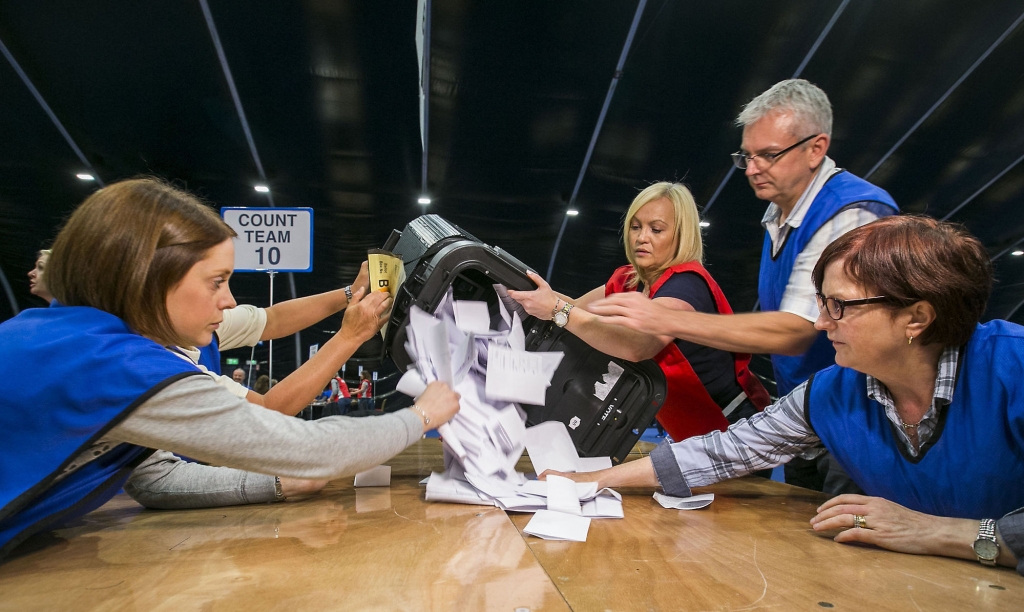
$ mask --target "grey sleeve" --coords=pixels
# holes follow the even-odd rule
[[[1024,507],[1004,516],[996,522],[998,532],[1016,557],[1018,562],[1016,569],[1022,575],[1024,575]]]
[[[274,477],[266,475],[223,467],[217,467],[188,462],[167,451],[157,451],[136,468],[124,486],[125,492],[140,504],[148,508],[165,509],[203,508],[269,502],[276,500]]]
[[[384,415],[362,418],[330,417],[314,421],[304,421],[249,403],[225,390],[209,376],[191,376],[170,384],[145,402],[108,434],[109,438],[146,447],[163,449],[212,464],[277,476],[310,479],[332,479],[356,473],[383,463],[422,437],[422,422],[419,416],[407,409]]]

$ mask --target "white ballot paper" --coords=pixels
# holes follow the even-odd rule
[[[549,469],[565,472],[602,469],[611,465],[609,457],[581,460],[563,422],[550,422],[526,429],[526,414],[516,402],[543,405],[547,388],[563,354],[525,352],[526,337],[522,325],[527,313],[501,287],[494,286],[500,297],[498,329],[492,329],[487,302],[455,301],[450,288],[432,315],[412,306],[408,320],[406,348],[412,363],[397,385],[398,391],[417,398],[433,380],[448,383],[460,396],[460,411],[446,424],[438,428],[444,442],[445,473],[434,473],[425,481],[427,501],[499,506],[504,510],[537,513],[525,531],[549,539],[585,541],[591,518],[622,518],[621,496],[608,489],[598,491],[596,483],[578,483],[552,475],[547,482],[528,481],[514,468],[527,447],[537,474]]]
[[[611,458],[606,456],[604,457],[579,457],[577,461],[577,472],[592,472],[604,469],[610,469],[612,466]]]
[[[561,472],[579,472],[579,457],[565,424],[559,421],[547,421],[526,429],[525,444],[536,474],[539,475],[549,469]]]
[[[391,472],[391,466],[381,465],[356,474],[354,480],[354,487],[386,487],[390,486]]]
[[[705,494],[682,498],[669,496],[656,492],[652,495],[662,507],[670,509],[689,510],[694,510],[706,507],[712,503],[714,499],[714,494]]]
[[[586,517],[578,516],[547,510],[541,510],[535,513],[533,517],[522,532],[549,540],[561,540],[585,542],[590,525],[591,519]]]

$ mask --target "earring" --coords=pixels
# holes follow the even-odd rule
[[[911,336],[908,339],[908,345],[912,344],[913,338],[915,337]]]

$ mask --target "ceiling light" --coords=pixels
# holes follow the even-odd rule
[[[1020,256],[1024,255],[1024,251],[1020,250],[1016,250],[1012,252],[1011,251],[1011,255],[1016,256]]]
[[[575,209],[570,209],[566,211],[566,215],[569,216],[577,216],[579,213],[579,211]]]
[[[431,202],[431,198],[427,197],[419,197],[417,201],[420,204],[425,205],[429,205]]]
[[[85,181],[92,181],[96,179],[93,175],[86,173],[79,173],[75,175],[79,179]]]
[[[700,220],[699,225],[702,228],[706,228],[710,226],[710,222],[706,221],[701,221]]]
[[[258,184],[254,186],[254,190],[261,193],[269,193],[270,190],[268,186],[260,184]]]

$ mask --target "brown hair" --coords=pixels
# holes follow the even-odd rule
[[[90,306],[120,317],[137,333],[169,344],[182,344],[170,322],[166,307],[167,294],[211,248],[236,235],[213,210],[191,195],[156,178],[142,178],[118,182],[93,193],[73,212],[56,239],[47,270],[47,283],[57,301],[68,306]]]
[[[919,301],[928,301],[936,311],[936,319],[919,337],[923,344],[937,343],[944,347],[963,345],[968,341],[985,310],[993,282],[992,264],[982,244],[961,226],[918,216],[894,216],[881,219],[850,231],[826,247],[812,271],[814,286],[820,293],[826,266],[835,261],[844,260],[843,269],[848,277],[875,294],[892,298],[891,308],[896,309],[907,307]]]

